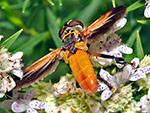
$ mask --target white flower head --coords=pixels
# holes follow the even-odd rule
[[[145,0],[147,5],[144,12],[144,15],[146,18],[150,18],[150,0]]]
[[[1,60],[1,66],[2,70],[1,68],[0,72],[4,73],[2,72],[11,72],[16,76],[20,78],[24,77],[23,76],[23,73],[21,69],[22,65],[20,62],[21,60],[22,55],[23,57],[23,52],[16,52],[18,53],[13,54],[15,55],[9,56],[9,54],[5,55],[7,54],[5,53],[0,56],[4,59]]]
[[[145,112],[149,113],[150,111],[150,88],[148,91],[148,95],[144,95],[140,100],[141,101],[137,103],[136,108],[137,111]]]
[[[81,94],[84,94],[80,91],[82,90],[78,90],[81,88],[76,88],[76,82],[75,78],[74,78],[69,81],[67,78],[68,77],[61,77],[60,81],[59,82],[59,83],[53,85],[52,89],[54,93],[55,96],[59,97],[63,95],[68,95],[66,94],[77,92]]]

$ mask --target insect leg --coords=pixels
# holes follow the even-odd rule
[[[112,93],[116,88],[110,85],[107,81],[102,78],[98,76],[97,75],[97,79],[98,79],[106,84],[109,88]]]
[[[64,60],[66,64],[70,63],[67,61],[69,61],[68,57],[69,55],[69,51],[67,49],[64,53]]]
[[[93,56],[105,58],[115,59],[116,62],[122,64],[124,64],[124,58],[120,57],[117,57],[109,55],[102,54],[94,53],[89,53],[90,56]]]
[[[78,42],[75,44],[75,48],[77,48],[87,51],[88,49],[87,44],[84,42]]]

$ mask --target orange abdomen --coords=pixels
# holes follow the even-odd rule
[[[95,74],[94,70],[88,55],[85,51],[78,49],[75,54],[71,54],[69,57],[69,63],[72,71],[76,79],[79,84],[84,90],[87,93],[91,95],[92,94],[96,92],[97,91],[98,81],[97,83],[97,78]]]

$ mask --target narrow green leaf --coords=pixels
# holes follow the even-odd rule
[[[137,27],[132,33],[126,43],[129,47],[132,47],[135,41],[136,37],[136,32],[137,30],[140,31],[142,27],[140,26],[141,27]]]
[[[58,0],[60,6],[62,6],[62,1],[60,0]]]
[[[22,8],[22,3],[17,3],[19,4],[14,4],[6,6],[2,6],[2,9],[18,9]]]
[[[96,11],[99,7],[102,1],[103,0],[93,0],[89,5],[82,10],[81,11],[80,15],[76,18],[84,23],[87,23],[93,16],[95,13],[93,12],[97,12]]]
[[[116,7],[115,2],[115,0],[112,0],[112,3],[113,7]]]
[[[6,48],[9,48],[14,42],[16,40],[23,30],[22,28],[21,30],[20,30],[14,34],[4,41],[1,45],[5,45]]]
[[[129,6],[127,9],[128,12],[135,10],[141,7],[145,6],[145,4],[140,3],[140,0],[137,1]]]
[[[57,47],[58,47],[62,46],[62,42],[58,35],[59,29],[59,27],[56,21],[56,18],[52,11],[47,7],[46,9],[46,13],[48,25],[48,28],[50,32],[56,46]]]
[[[47,0],[48,3],[52,5],[54,5],[54,2],[51,0]]]
[[[141,24],[150,25],[150,20],[137,20],[137,22]]]
[[[31,0],[25,0],[23,6],[22,13],[24,13],[30,1]]]
[[[42,33],[39,35],[35,37],[32,37],[29,41],[25,43],[21,46],[14,51],[17,51],[22,50],[24,54],[24,55],[29,53],[29,51],[30,51],[38,44],[45,38],[49,36],[49,32],[46,32]]]
[[[144,57],[144,53],[141,41],[139,33],[139,30],[136,31],[137,34],[136,39],[136,43],[137,53],[137,57],[141,59],[140,60]]]
[[[5,28],[11,30],[9,29],[14,30],[15,28],[15,27],[11,22],[7,21],[0,21],[0,26],[1,28]]]
[[[9,4],[6,0],[1,0],[0,4],[1,2],[0,6],[1,4],[1,12],[2,10],[3,14],[5,14],[5,15],[8,19],[8,20],[18,27],[21,28],[25,27],[24,26],[24,23],[23,22],[20,18],[20,17],[17,16],[16,13],[14,13],[12,9],[10,9],[4,8],[10,5]]]

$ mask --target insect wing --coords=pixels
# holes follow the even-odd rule
[[[61,50],[62,52],[62,47],[55,50],[56,51],[51,52],[40,59],[32,64],[28,67],[24,69],[24,75],[22,79],[20,80],[18,80],[16,81],[16,85],[15,89],[20,89],[22,87],[26,87],[28,86],[34,82],[40,79],[41,79],[46,76],[54,72],[59,63],[60,55]]]
[[[125,16],[127,12],[125,7],[123,6],[119,6],[115,8],[114,8],[106,13],[106,14],[102,16],[94,22],[88,27],[80,34],[82,38],[84,38],[87,43],[89,44],[93,42],[94,39],[95,41],[95,37],[99,37],[97,36],[102,35],[106,33],[109,33],[112,29],[119,21],[121,19]]]

